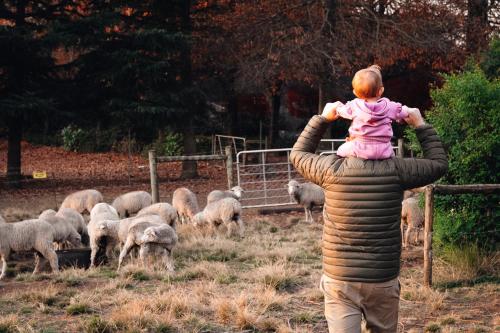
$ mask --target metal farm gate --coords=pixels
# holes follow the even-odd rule
[[[289,158],[291,148],[284,148],[280,149],[246,150],[236,153],[237,184],[244,189],[244,194],[241,200],[242,208],[250,208],[276,206],[292,205],[296,202],[288,193],[287,185],[290,180],[294,179],[300,182],[304,181],[303,177],[299,174],[291,164]],[[346,140],[340,139],[322,139],[317,152],[322,155],[335,153],[337,148]],[[402,141],[398,140],[398,146],[393,146],[396,155],[399,156],[402,151]]]

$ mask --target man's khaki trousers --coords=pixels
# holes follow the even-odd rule
[[[327,320],[330,333],[361,333],[362,316],[366,323],[366,331],[373,333],[388,333],[397,332],[400,286],[397,278],[386,282],[378,283],[352,282],[346,282],[333,279],[323,274],[320,284],[320,289],[323,291],[325,300],[325,315]]]

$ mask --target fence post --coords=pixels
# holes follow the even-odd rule
[[[225,148],[226,162],[227,177],[228,183],[228,188],[230,189],[234,186],[233,177],[233,166],[232,151],[231,146],[226,146]]]
[[[398,151],[398,157],[403,158],[404,156],[404,148],[403,144],[404,142],[403,138],[399,138],[397,141]]]
[[[429,287],[432,286],[432,263],[433,259],[432,254],[433,212],[434,206],[434,185],[429,185],[425,187],[425,200],[424,223],[424,285]]]
[[[156,151],[154,150],[149,150],[149,165],[150,171],[151,191],[153,203],[158,203],[159,201],[159,189],[157,175],[157,164]]]

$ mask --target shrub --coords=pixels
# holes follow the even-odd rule
[[[182,134],[178,133],[168,132],[165,136],[163,142],[162,140],[160,150],[163,155],[168,156],[174,156],[181,155],[183,152],[183,138]]]
[[[476,66],[460,74],[444,75],[445,82],[443,87],[432,91],[431,95],[435,106],[427,112],[427,117],[439,134],[448,152],[449,164],[449,172],[441,181],[448,184],[498,183],[499,179],[498,169],[500,145],[500,80],[489,80],[483,72]],[[445,196],[439,194],[436,198],[436,237],[440,243],[460,245],[472,242],[478,242],[486,247],[494,248],[498,237],[495,221],[499,219],[496,207],[500,197],[496,195],[469,194],[465,195]],[[417,138],[407,135],[413,146]]]
[[[85,136],[85,131],[80,128],[73,125],[68,125],[61,130],[61,134],[63,142],[63,146],[65,150],[72,151],[79,151],[84,140]]]
[[[66,309],[67,314],[72,315],[78,315],[82,314],[91,313],[93,312],[92,308],[88,305],[83,303],[76,303],[68,306]]]
[[[110,333],[114,330],[112,329],[112,325],[105,320],[98,316],[94,316],[87,320],[83,326],[83,328],[84,332],[89,333]]]

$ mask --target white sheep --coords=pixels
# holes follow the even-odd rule
[[[116,210],[121,218],[129,217],[144,208],[152,204],[152,199],[151,195],[147,192],[143,191],[132,191],[119,196],[113,201],[112,205]]]
[[[218,201],[213,202],[207,205],[204,210],[196,214],[193,219],[194,225],[210,224],[211,228],[215,228],[222,224],[226,225],[227,231],[227,235],[231,237],[233,226],[238,225],[239,229],[239,234],[242,238],[244,231],[244,226],[241,218],[242,210],[241,205],[238,200],[231,198],[225,198]]]
[[[314,221],[312,213],[313,206],[324,206],[325,198],[323,190],[320,186],[312,183],[299,183],[295,180],[290,180],[288,184],[288,193],[293,197],[296,202],[304,207],[305,214],[306,218],[306,222],[312,222]]]
[[[54,236],[54,242],[58,243],[59,250],[60,248],[61,250],[64,243],[69,242],[72,246],[77,247],[81,246],[81,236],[73,226],[73,225],[64,218],[56,215],[55,211],[51,210],[46,210],[40,214],[39,219],[47,222],[52,225],[55,231]]]
[[[178,215],[177,210],[173,206],[168,203],[158,203],[151,205],[140,210],[137,214],[137,216],[154,214],[158,215],[164,219],[166,223],[170,225],[171,227],[175,229],[176,219],[177,221]]]
[[[133,247],[139,247],[139,256],[143,265],[145,265],[145,259],[151,248],[154,247],[155,251],[160,250],[163,256],[165,267],[168,271],[173,271],[174,267],[172,259],[172,251],[178,240],[175,230],[167,224],[157,224],[145,221],[141,221],[131,225],[128,231],[125,243],[120,253],[118,265],[118,271],[120,268],[123,260]]]
[[[96,262],[96,258],[100,250],[104,250],[105,255],[107,259],[111,257],[113,249],[117,246],[119,242],[118,233],[120,222],[120,220],[100,220],[98,221],[94,220],[94,222],[89,223],[89,232],[91,253],[90,258],[90,268],[95,267]]]
[[[226,198],[230,197],[238,200],[239,202],[241,199],[242,195],[244,191],[240,186],[236,186],[231,188],[231,189],[226,191],[216,190],[210,192],[207,197],[207,204]]]
[[[424,216],[423,209],[419,205],[419,201],[418,196],[411,196],[402,201],[401,222],[401,226],[402,244],[405,249],[409,244],[409,240],[411,232],[415,230],[415,237],[414,241],[417,245],[419,237],[419,229],[423,226],[424,222]],[[407,225],[406,232],[404,231],[404,227],[405,223]]]
[[[76,192],[75,192],[67,196],[62,203],[60,208],[70,208],[74,209],[79,213],[83,214],[85,211],[90,213],[93,207],[97,204],[104,201],[102,195],[99,191],[92,189],[88,189]]]
[[[11,252],[30,251],[35,251],[35,266],[33,274],[39,273],[40,267],[40,254],[49,261],[51,267],[53,272],[58,272],[58,259],[53,246],[55,232],[54,227],[44,220],[35,219],[12,223],[8,223],[0,224],[0,256],[2,260],[2,270],[0,276],[0,280],[5,277],[7,266],[7,260]]]
[[[80,235],[82,239],[82,243],[85,245],[89,245],[89,238],[88,234],[87,225],[82,215],[75,210],[70,208],[61,208],[55,215],[63,218],[73,226],[77,231]]]
[[[119,223],[120,223],[118,214],[115,208],[105,203],[100,203],[94,206],[90,214],[90,220],[88,225],[87,225],[89,237],[89,242],[91,250],[91,267],[95,267],[95,259],[100,249],[105,249],[106,258],[109,258],[114,248],[118,243],[118,233]]]
[[[41,220],[49,216],[55,216],[64,219],[68,223],[74,227],[76,231],[81,235],[82,244],[87,245],[89,244],[89,238],[86,224],[84,219],[82,215],[75,210],[71,208],[62,208],[57,212],[51,209],[46,210],[41,213],[39,217]]]
[[[175,190],[173,194],[172,202],[172,206],[177,210],[179,217],[180,223],[192,222],[194,215],[200,211],[197,198],[195,194],[184,186]]]
[[[120,220],[119,228],[118,233],[118,239],[121,247],[123,247],[124,242],[125,243],[128,236],[129,230],[131,226],[137,223],[147,222],[156,225],[168,224],[161,216],[154,214],[150,214],[146,215],[136,216]]]
[[[114,207],[106,203],[99,203],[94,206],[90,213],[90,219],[89,224],[91,221],[108,220],[116,220],[120,219],[118,213]]]

